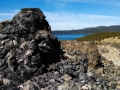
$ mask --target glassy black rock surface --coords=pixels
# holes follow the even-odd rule
[[[55,38],[51,32],[51,28],[48,22],[46,21],[45,16],[39,8],[24,8],[17,14],[16,14],[11,21],[7,21],[1,22],[0,38],[0,85],[2,90],[8,90],[7,87],[10,90],[11,90],[15,89],[13,88],[10,89],[10,87],[13,87],[22,83],[34,76],[42,74],[47,71],[46,68],[48,65],[48,64],[59,61],[60,49],[60,44],[56,37]]]

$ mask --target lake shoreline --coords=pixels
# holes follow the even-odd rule
[[[55,35],[60,41],[63,40],[75,40],[77,38],[83,37],[89,35],[87,34],[63,34],[61,35]]]

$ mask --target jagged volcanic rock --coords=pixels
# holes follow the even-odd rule
[[[1,85],[0,90],[8,90],[7,88],[11,87],[11,89],[9,90],[14,90],[18,89],[14,87],[14,85],[18,85],[24,82],[34,76],[36,76],[44,73],[48,64],[59,61],[60,49],[60,44],[56,37],[55,38],[51,32],[51,28],[49,24],[45,19],[45,16],[40,9],[36,8],[23,8],[25,9],[21,9],[21,11],[13,17],[14,18],[10,21],[1,22],[0,25],[1,30],[0,31],[0,87]]]
[[[108,90],[107,83],[106,85],[106,80],[103,78],[99,78],[101,77],[96,76],[94,72],[88,70],[88,60],[86,56],[86,55],[79,51],[76,51],[74,55],[75,57],[76,55],[76,59],[72,59],[70,58],[63,60],[60,62],[52,64],[48,67],[48,72],[43,74],[36,77],[31,78],[31,79],[24,83],[18,86],[20,90]]]

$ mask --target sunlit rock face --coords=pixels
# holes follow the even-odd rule
[[[0,66],[0,85],[5,87],[4,85],[16,85],[20,84],[34,76],[40,75],[46,71],[45,69],[48,64],[59,61],[60,44],[56,37],[55,38],[51,32],[51,28],[48,22],[46,21],[45,16],[40,9],[36,8],[22,8],[21,11],[16,14],[11,21],[5,21],[0,23]]]

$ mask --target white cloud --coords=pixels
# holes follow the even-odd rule
[[[119,6],[120,6],[120,0],[56,0],[56,2],[66,2],[66,3],[71,2],[79,2],[82,3],[80,2],[89,3],[93,3],[106,5]],[[54,0],[49,0],[52,2],[54,2]],[[60,4],[61,3],[59,3],[59,4]]]
[[[46,19],[49,23],[51,26],[52,30],[67,30],[76,29],[80,29],[88,27],[104,26],[116,25],[120,25],[120,17],[114,16],[97,15],[91,14],[77,13],[73,13],[61,11],[62,12],[43,12],[47,18]],[[15,10],[9,13],[0,13],[0,21],[7,20],[11,20],[15,14],[16,14],[20,11],[17,10]]]
[[[49,23],[51,26],[52,30],[64,30],[79,29],[89,27],[104,26],[116,25],[120,25],[120,17],[113,16],[97,15],[91,14],[77,13],[61,12],[51,12],[53,13],[49,12],[44,12],[44,13],[47,18],[46,18]]]
[[[1,12],[0,15],[0,21],[9,20],[11,20],[15,14],[16,14],[20,11],[18,10],[14,10],[14,11],[7,13],[9,12],[5,13],[7,12]]]

